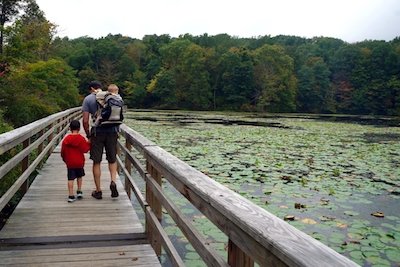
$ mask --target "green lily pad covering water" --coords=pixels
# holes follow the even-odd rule
[[[163,112],[131,111],[127,113],[126,124],[164,149],[215,180],[281,218],[289,215],[295,217],[289,223],[363,266],[400,266],[400,261],[400,163],[400,127],[390,127],[316,120],[305,117],[298,118],[270,117],[259,118],[250,114],[230,114],[203,112]],[[182,202],[182,212],[191,217],[198,230],[213,242],[221,253],[226,253],[225,245],[228,239],[204,217],[199,215],[187,202]],[[267,126],[233,125],[210,123],[211,119],[219,120],[259,122],[254,124]],[[187,251],[187,263],[197,264],[193,251]],[[372,216],[372,214],[383,213],[381,217]],[[172,235],[177,231],[167,228]],[[176,193],[170,196],[176,199]]]

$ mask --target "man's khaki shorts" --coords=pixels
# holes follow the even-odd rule
[[[116,163],[117,143],[118,133],[95,133],[97,134],[91,136],[90,138],[91,144],[90,157],[93,161],[95,163],[99,163],[102,161],[103,151],[105,147],[106,154],[106,158],[109,163]]]

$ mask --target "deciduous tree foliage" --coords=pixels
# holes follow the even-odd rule
[[[304,65],[303,64],[297,75],[298,80],[297,101],[298,105],[297,110],[301,112],[312,113],[321,113],[334,112],[334,103],[333,105],[334,97],[333,88],[330,79],[330,75],[331,73],[326,63],[319,57],[310,57]]]
[[[78,81],[72,68],[62,61],[53,59],[48,61],[40,61],[33,63],[28,63],[22,66],[18,69],[12,72],[1,91],[1,97],[6,104],[5,117],[12,121],[14,126],[18,127],[38,119],[74,106],[78,105],[80,101],[77,87]]]
[[[276,112],[336,113],[391,115],[400,115],[400,38],[389,41],[368,40],[351,44],[335,38],[323,37],[308,38],[280,35],[273,37],[269,35],[251,38],[232,37],[227,34],[193,36],[187,33],[173,39],[168,35],[146,35],[141,40],[119,35],[110,35],[96,39],[86,36],[74,39],[54,38],[56,27],[47,20],[34,0],[0,0],[1,51],[0,56],[0,94],[4,116],[12,125],[21,125],[58,110],[80,104],[79,99],[87,94],[87,83],[95,78],[104,84],[117,83],[128,107],[136,108],[158,108]],[[19,94],[10,100],[10,89]],[[55,105],[43,104],[44,99]],[[0,115],[0,125],[4,121]]]
[[[295,111],[296,103],[295,104],[296,88],[296,78],[294,74],[294,63],[292,58],[287,55],[282,47],[275,45],[265,45],[254,51],[255,66],[254,74],[257,93],[257,106],[261,111],[274,112],[290,112]]]
[[[6,23],[11,22],[13,18],[19,14],[21,10],[22,4],[25,1],[19,0],[0,0],[0,54],[3,54],[4,36],[6,29],[5,30]]]
[[[8,12],[8,17],[6,22],[11,20],[11,14],[14,21],[7,28],[7,41],[0,59],[1,67],[0,91],[1,107],[0,113],[5,115],[0,117],[0,124],[4,125],[4,118],[11,124],[18,127],[40,118],[76,105],[80,104],[80,96],[77,89],[78,82],[75,71],[62,59],[50,59],[53,38],[55,26],[47,20],[34,0],[26,0],[24,1],[2,1],[2,7],[13,4],[12,8]],[[19,14],[21,8],[24,12]]]

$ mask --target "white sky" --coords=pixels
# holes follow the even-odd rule
[[[83,36],[98,38],[110,34],[120,34],[134,38],[142,39],[144,35],[157,34],[169,34],[172,38],[187,33],[195,36],[204,34],[213,35],[224,33],[239,37],[255,37],[267,35],[275,36],[280,34],[311,38],[317,36],[331,37],[338,38],[351,43],[366,40],[384,40],[388,41],[400,36],[400,0],[195,0],[80,0],[36,0],[40,8],[45,12],[46,18],[58,26],[58,36],[67,36],[72,39]]]

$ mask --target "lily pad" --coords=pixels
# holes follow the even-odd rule
[[[375,213],[371,213],[371,215],[379,218],[383,218],[384,217],[384,213],[382,212],[373,212]]]

